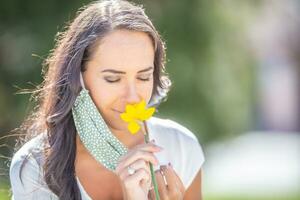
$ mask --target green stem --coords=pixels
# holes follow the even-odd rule
[[[154,171],[152,163],[150,161],[150,168],[152,181],[154,188],[156,200],[160,200],[158,189],[158,187]],[[145,120],[144,122],[145,132],[144,136],[146,144],[147,143],[149,143],[149,137],[147,125]]]

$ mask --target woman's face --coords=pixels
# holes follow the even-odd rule
[[[143,98],[148,103],[151,97],[153,86],[154,54],[154,50],[152,42],[150,38],[146,33],[126,30],[116,30],[104,37],[97,45],[89,60],[86,64],[86,70],[83,74],[83,78],[87,89],[88,89],[93,100],[109,127],[115,130],[126,130],[127,124],[121,120],[120,113],[125,111],[126,104],[132,104],[140,102]]]

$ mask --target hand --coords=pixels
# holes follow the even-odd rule
[[[179,177],[176,173],[172,166],[168,165],[160,166],[160,170],[155,171],[156,179],[158,184],[158,188],[161,200],[183,200],[185,191],[184,185]],[[150,200],[155,200],[155,193],[154,188],[152,188],[148,196]],[[163,173],[166,179],[167,185],[166,185],[163,177]]]
[[[125,155],[120,158],[117,166],[115,172],[117,174],[121,181],[123,193],[123,198],[126,200],[148,200],[148,195],[151,185],[151,174],[149,164],[150,161],[154,165],[158,165],[158,161],[153,152],[158,152],[163,150],[156,145],[152,143],[138,145],[129,151]],[[131,175],[129,174],[128,169],[129,166],[134,169],[135,169],[135,173]]]

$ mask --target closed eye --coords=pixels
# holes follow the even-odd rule
[[[122,79],[118,77],[113,77],[107,76],[109,77],[104,77],[104,80],[109,83],[115,83],[120,81]],[[149,81],[150,81],[152,77],[152,75],[146,75],[148,76],[143,76],[136,78],[141,81],[146,81],[144,82]]]
[[[139,80],[144,81],[150,81],[151,77],[152,79],[152,74],[149,75],[149,74],[146,75],[138,77]]]
[[[121,81],[120,80],[120,78],[117,78],[108,77],[104,78],[106,82],[113,83]]]
[[[139,80],[144,81],[150,81],[150,78],[138,78]]]

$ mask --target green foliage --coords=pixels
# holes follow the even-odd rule
[[[10,194],[9,190],[9,186],[8,185],[7,180],[5,180],[1,179],[0,184],[0,200],[9,200],[10,198],[9,199],[10,195],[8,194]]]
[[[235,1],[232,3],[221,1],[205,1],[191,0],[189,1],[152,1],[147,2],[146,7],[163,36],[167,40],[168,54],[168,58],[167,69],[173,81],[173,88],[170,93],[169,98],[167,103],[162,104],[159,115],[171,118],[182,123],[192,130],[200,139],[202,143],[213,140],[239,134],[250,128],[252,124],[252,112],[254,104],[254,63],[251,57],[249,56],[246,32],[246,25],[249,17],[257,5],[248,1]]]
[[[203,199],[210,200],[298,200],[299,198],[299,196],[292,196],[276,197],[269,197],[271,198],[265,197],[242,197],[244,196],[235,197],[231,196],[225,197],[218,196],[214,197],[208,197],[210,196],[206,197]]]

